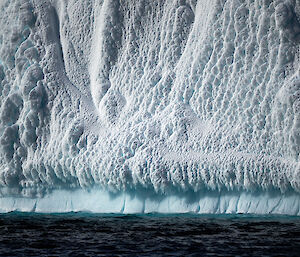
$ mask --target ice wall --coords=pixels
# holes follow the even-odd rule
[[[219,207],[223,199],[233,199],[232,206],[260,206],[269,205],[265,209],[259,208],[259,213],[269,212],[299,214],[300,172],[299,158],[300,142],[300,0],[294,0],[175,0],[162,1],[158,0],[91,0],[87,1],[65,0],[1,0],[0,5],[0,176],[1,210],[14,210],[28,202],[28,206],[46,199],[63,201],[61,195],[87,191],[101,188],[93,197],[100,207],[109,205],[109,201],[101,199],[100,192],[144,197],[138,201],[153,199],[161,206],[168,199],[195,203],[199,211],[208,203],[215,207],[208,212],[225,212],[229,209]],[[242,209],[232,208],[237,212],[258,212],[255,208]],[[73,196],[72,202],[77,201],[77,207],[84,203],[83,198]]]

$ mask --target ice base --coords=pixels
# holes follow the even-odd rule
[[[271,214],[300,215],[300,198],[298,194],[294,193],[288,194],[272,193],[262,193],[256,194],[248,192],[228,192],[224,193],[214,192],[186,194],[184,197],[180,196],[160,196],[150,197],[146,195],[133,195],[129,193],[124,193],[114,194],[102,189],[94,189],[87,191],[82,189],[74,191],[58,190],[53,192],[43,198],[26,198],[6,197],[0,198],[0,212],[4,213],[13,211],[51,213],[78,212],[107,213],[122,213],[126,214],[141,213],[150,213],[154,212],[161,213],[185,213],[189,212],[203,214]]]

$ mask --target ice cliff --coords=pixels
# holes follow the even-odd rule
[[[300,216],[300,0],[110,0],[0,0],[0,211],[23,210],[50,211],[67,211],[88,210],[102,212],[181,212],[188,211],[211,213],[239,212],[248,213],[284,213]]]

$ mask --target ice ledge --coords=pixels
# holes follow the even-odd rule
[[[34,212],[50,213],[86,211],[96,213],[148,213],[152,212],[165,213],[183,213],[190,212],[202,214],[220,214],[227,213],[234,214],[238,213],[253,214],[273,214],[300,215],[300,195],[295,193],[285,195],[277,193],[272,194],[264,192],[265,193],[255,194],[246,192],[226,193],[219,193],[213,192],[200,194],[196,197],[168,196],[144,197],[140,196],[134,196],[128,193],[122,193],[117,195],[113,195],[105,190],[93,189],[88,192],[83,190],[69,191],[62,190],[56,191],[42,198],[27,198],[5,197],[0,198],[0,212],[4,213],[12,211]]]

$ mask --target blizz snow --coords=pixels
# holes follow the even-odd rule
[[[98,212],[184,212],[189,211],[203,213],[263,213],[300,214],[300,167],[299,163],[300,141],[300,1],[264,0],[167,0],[92,0],[86,1],[64,0],[0,0],[0,79],[1,83],[0,98],[0,210],[4,212],[13,210],[58,212],[87,210]]]

